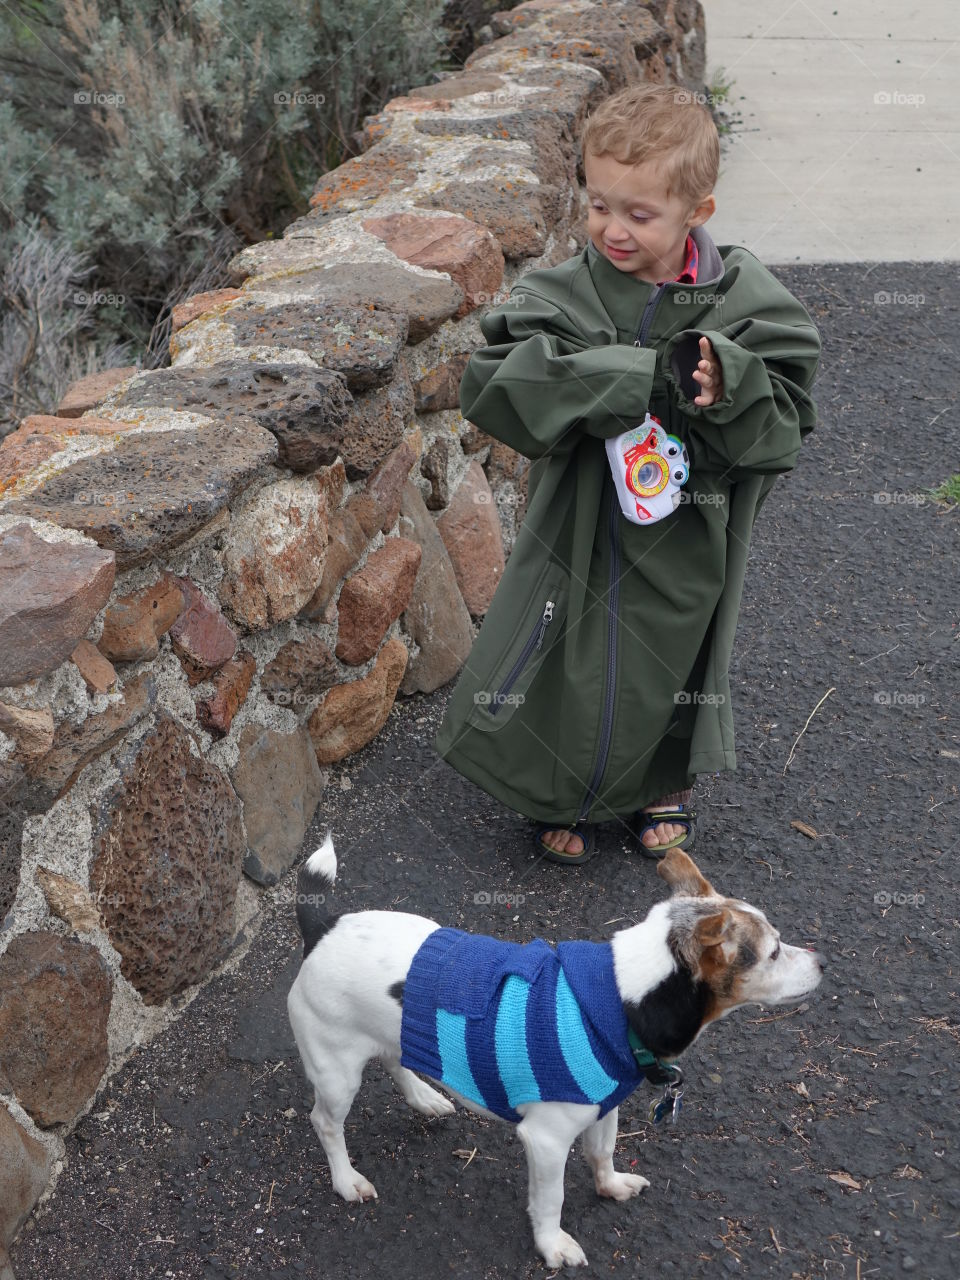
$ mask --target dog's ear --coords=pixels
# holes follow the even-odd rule
[[[704,950],[710,947],[719,945],[728,938],[733,923],[731,913],[725,909],[720,911],[700,918],[695,925],[693,932],[694,938],[700,949]]]
[[[700,896],[715,896],[716,891],[701,873],[691,858],[680,849],[673,848],[668,850],[657,866],[657,872],[671,887],[673,895]]]

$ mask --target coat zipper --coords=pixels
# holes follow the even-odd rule
[[[607,679],[599,748],[594,771],[576,821],[577,825],[583,821],[594,799],[606,768],[611,740],[614,711],[618,652],[618,616],[620,569],[620,553],[617,522],[618,505],[611,496],[609,525],[610,547],[610,583],[608,597]],[[643,347],[652,319],[665,287],[662,283],[655,286],[644,307],[638,332],[633,345]]]
[[[520,654],[501,685],[493,695],[494,700],[490,710],[490,715],[496,715],[503,704],[503,700],[509,692],[522,670],[534,649],[539,651],[542,647],[547,628],[553,620],[555,601],[547,600],[541,617],[528,637]]]

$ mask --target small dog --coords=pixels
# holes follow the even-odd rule
[[[669,1064],[712,1022],[745,1003],[775,1004],[802,998],[819,986],[824,965],[815,951],[785,944],[759,909],[718,894],[686,853],[671,848],[656,868],[673,894],[652,907],[644,921],[616,933],[608,943],[512,944],[443,928],[430,919],[408,913],[370,910],[330,917],[322,906],[337,870],[331,835],[304,865],[298,877],[297,916],[305,957],[287,998],[290,1023],[316,1097],[311,1119],[329,1161],[334,1189],[348,1202],[376,1198],[376,1188],[349,1162],[343,1127],[368,1060],[378,1057],[410,1105],[428,1117],[451,1114],[453,1103],[409,1069],[414,1064],[472,1110],[513,1120],[527,1153],[530,1213],[536,1247],[549,1266],[587,1264],[582,1248],[560,1225],[567,1154],[579,1135],[599,1195],[626,1201],[650,1185],[645,1178],[613,1169],[618,1102],[648,1074],[659,1084],[671,1077]]]

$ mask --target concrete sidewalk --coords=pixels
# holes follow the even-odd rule
[[[957,103],[957,62],[960,57],[960,11],[946,0],[928,0],[926,4],[850,3],[843,0],[774,0],[760,7],[748,0],[705,0],[709,85],[719,70],[732,82],[731,107],[743,116],[725,142],[716,213],[708,228],[718,243],[742,243],[767,263],[846,261],[954,261],[960,258],[960,113]]]

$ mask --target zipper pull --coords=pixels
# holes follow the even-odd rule
[[[541,619],[538,637],[535,647],[538,651],[541,649],[547,627],[552,620],[555,602],[548,600],[545,605],[544,611]]]

